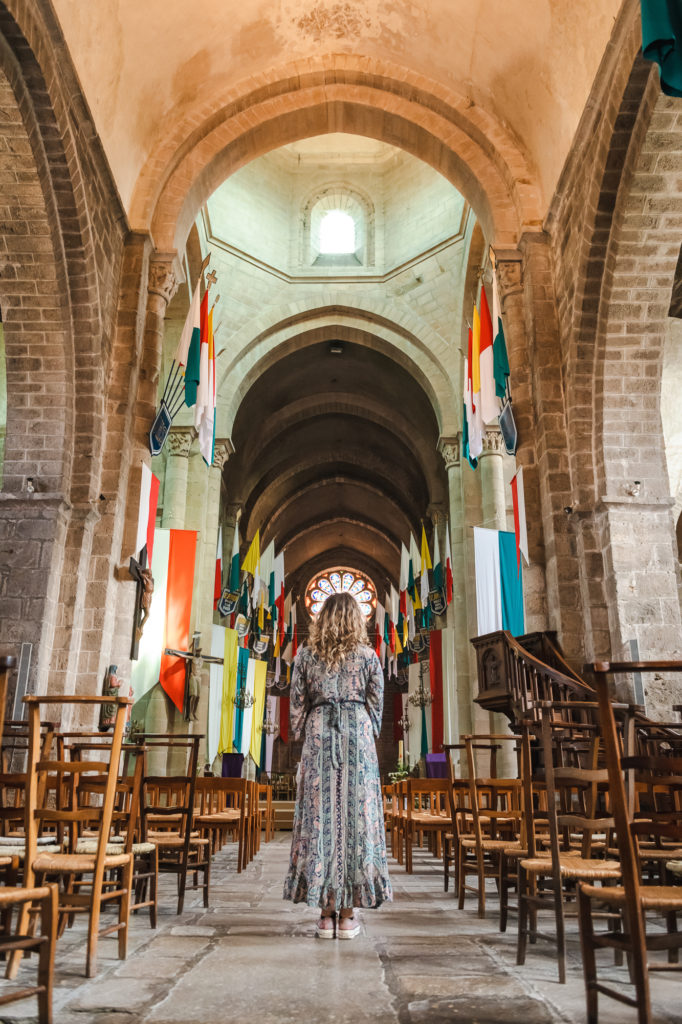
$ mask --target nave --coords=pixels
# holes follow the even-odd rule
[[[213,861],[210,909],[202,908],[200,895],[190,895],[181,918],[175,914],[171,880],[162,876],[159,927],[152,933],[144,913],[131,917],[128,960],[117,960],[115,940],[100,942],[98,978],[83,979],[84,922],[78,921],[61,939],[57,949],[53,1024],[205,1024],[229,1020],[230,1024],[289,1024],[295,1022],[346,1024],[369,1021],[379,1024],[513,1024],[581,1024],[585,1019],[585,999],[576,920],[568,923],[568,983],[558,984],[553,949],[540,943],[522,968],[515,965],[516,927],[512,920],[505,935],[497,932],[495,888],[489,883],[490,915],[479,921],[472,900],[459,912],[453,893],[443,893],[442,864],[425,849],[415,849],[413,874],[390,860],[395,899],[377,911],[361,911],[362,933],[352,943],[320,942],[314,937],[315,911],[283,901],[280,894],[288,860],[290,832],[278,832],[243,873],[237,875],[235,845],[228,843]],[[678,979],[660,976],[652,984],[652,1013],[657,1024],[678,1023]],[[0,1016],[3,1024],[35,1020],[35,999],[11,1005]],[[632,1013],[605,999],[600,1006],[600,1024],[619,1024]],[[35,968],[22,966],[27,978]]]

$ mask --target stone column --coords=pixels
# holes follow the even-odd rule
[[[163,511],[161,525],[167,529],[185,529],[189,456],[193,440],[197,436],[194,427],[177,427],[171,429],[166,443],[167,455],[165,471]]]
[[[489,529],[507,530],[506,499],[504,477],[503,455],[504,449],[501,432],[498,427],[487,427],[484,433],[483,440],[483,450],[479,460],[479,470],[481,474],[482,505],[483,517],[482,525]]]
[[[451,696],[448,712],[451,740],[457,742],[459,735],[471,730],[471,683],[467,613],[465,544],[465,519],[462,498],[462,478],[460,435],[449,437],[441,437],[438,446],[444,461],[448,477],[450,533],[453,575],[453,600],[448,612],[449,638],[448,651],[444,652],[445,672],[444,684]]]
[[[503,457],[504,447],[501,433],[498,427],[486,427],[483,438],[483,450],[479,459],[479,469],[481,476],[483,526],[492,529],[507,530],[506,495],[505,490]],[[511,744],[504,744],[498,758],[500,775],[511,777],[517,774],[518,763]],[[508,719],[504,714],[490,712],[489,716],[490,720],[490,729],[492,733],[506,734],[510,732]]]

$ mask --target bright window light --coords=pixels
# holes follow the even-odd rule
[[[331,210],[321,218],[319,233],[319,250],[321,254],[350,254],[355,252],[356,245],[355,236],[355,222],[352,216],[340,210]]]

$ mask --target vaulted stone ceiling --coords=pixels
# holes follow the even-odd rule
[[[438,427],[429,399],[411,376],[389,357],[350,341],[337,346],[330,339],[284,357],[258,379],[242,402],[233,430],[235,453],[225,468],[226,490],[243,508],[240,530],[242,537],[251,537],[260,527],[263,545],[274,539],[277,550],[285,549],[288,580],[295,592],[301,593],[314,573],[339,563],[369,573],[382,596],[388,582],[398,583],[400,544],[413,532],[417,537],[429,505],[443,503],[447,490],[445,471],[437,451]]]
[[[159,188],[173,151],[179,154],[207,133],[224,104],[278,78],[273,69],[281,68],[280,79],[338,65],[337,55],[351,54],[361,57],[370,71],[417,84],[432,95],[452,96],[478,132],[481,146],[504,148],[503,135],[517,147],[538,187],[540,215],[546,211],[622,0],[603,0],[598,6],[587,0],[398,0],[260,0],[252,2],[196,0],[191,4],[170,0],[52,0],[124,202],[130,211],[141,171],[146,168],[152,188]],[[147,227],[145,208],[134,208],[133,227]],[[301,123],[298,138],[310,134]],[[164,157],[166,140],[173,140]]]

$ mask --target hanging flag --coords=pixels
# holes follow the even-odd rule
[[[258,599],[258,606],[265,604],[269,605],[271,575],[273,577],[272,584],[274,590],[274,566],[275,554],[274,541],[271,541],[261,554],[259,576]]]
[[[253,707],[250,740],[250,755],[260,768],[261,764],[262,741],[266,687],[266,680],[267,662],[258,660],[254,662],[254,691],[255,703]]]
[[[201,328],[201,300],[200,296],[203,273],[197,283],[175,355],[175,362],[183,369],[185,376],[185,405],[190,406],[195,405],[197,388],[199,380]]]
[[[170,530],[166,592],[166,610],[164,639],[158,681],[181,713],[183,709],[185,692],[185,658],[164,654],[166,648],[187,651],[190,637],[190,622],[196,551],[197,532],[188,530]]]
[[[218,753],[220,742],[220,732],[223,697],[223,680],[224,664],[209,663],[209,695],[207,741],[207,762],[211,765]],[[211,643],[210,656],[224,660],[226,627],[213,624],[211,628]]]
[[[146,565],[150,566],[152,561],[154,534],[160,482],[144,462],[141,468],[141,475],[140,496],[135,553],[136,558],[141,562],[146,547]]]
[[[168,568],[171,530],[165,529],[157,529],[155,534],[151,567],[154,583],[154,588],[149,615],[139,642],[138,657],[132,664],[130,677],[135,700],[140,700],[159,680],[164,642],[166,619]]]
[[[418,599],[416,583],[416,579],[418,575],[418,569],[420,565],[420,552],[414,535],[411,531],[410,536],[409,558],[408,567],[408,592],[414,606],[418,606]]]
[[[194,420],[198,435],[200,453],[208,466],[212,466],[214,454],[215,422],[215,356],[213,332],[213,310],[207,311],[204,321],[202,303],[200,362],[200,377],[197,393]],[[204,299],[208,301],[206,292]]]
[[[420,568],[421,583],[420,592],[421,605],[424,609],[428,606],[429,590],[430,588],[428,570],[432,568],[431,559],[424,526],[422,523],[421,551]]]
[[[400,610],[405,617],[407,613],[407,595],[409,584],[409,570],[410,564],[409,553],[403,542],[401,545],[401,554],[400,571],[399,588]]]
[[[185,404],[189,407],[196,405],[201,378],[201,357],[202,343],[206,336],[208,313],[208,291],[206,291],[201,300],[199,312],[199,331],[197,335],[193,328],[190,346],[187,356],[187,363],[185,371]]]
[[[434,544],[433,567],[433,585],[435,589],[443,590],[444,584],[444,570],[440,552],[437,525],[434,525]]]
[[[431,633],[429,649],[429,673],[430,689],[433,700],[431,706],[432,728],[432,750],[437,753],[441,750],[444,740],[444,709],[443,686],[442,630],[433,630]]]
[[[476,381],[473,376],[474,354],[474,330],[470,330],[468,337],[468,394],[467,405],[469,450],[471,459],[478,459],[482,451],[483,424],[481,415],[480,394],[480,365],[477,361],[478,368]],[[480,343],[480,323],[476,309],[474,309],[475,317],[475,322],[479,323],[479,345]]]
[[[449,520],[446,524],[445,551],[445,584],[446,600],[448,605],[451,603],[453,595],[453,579],[452,562],[451,547],[449,529]]]
[[[216,559],[214,585],[214,610],[216,609],[222,593],[222,547],[223,543],[222,536],[222,524],[220,524],[217,541]]]
[[[240,582],[239,547],[239,530],[238,523],[235,521],[231,556],[228,586],[230,591],[235,592],[239,590]]]
[[[642,56],[647,60],[658,62],[660,69],[660,83],[662,92],[669,96],[678,97],[682,96],[682,14],[679,3],[671,0],[641,0]]]
[[[296,656],[298,649],[297,621],[296,608],[296,602],[292,600],[291,614],[292,634],[292,660]]]
[[[480,400],[481,381],[480,380],[480,352],[481,326],[479,312],[474,302],[472,317],[472,347],[470,359],[470,368],[472,383],[472,396],[474,409]]]
[[[279,700],[280,707],[279,720],[280,735],[283,742],[288,743],[290,716],[290,698],[287,696],[282,696]]]
[[[511,484],[514,520],[514,530],[516,542],[517,570],[520,570],[522,552],[527,565],[529,564],[527,531],[523,474],[523,467],[520,467],[512,479]]]
[[[284,641],[286,623],[285,622],[284,606],[285,598],[285,575],[284,554],[282,551],[275,559],[275,600],[277,612],[278,641],[280,652]]]
[[[238,650],[236,683],[235,694],[248,693],[249,679],[249,669],[254,663],[249,657],[249,652],[247,648],[240,646]],[[233,753],[245,753],[242,743],[244,732],[245,709],[235,706],[233,717]],[[253,679],[253,668],[251,674],[251,682]]]
[[[496,385],[494,375],[493,326],[486,295],[485,287],[482,286],[480,302],[481,309],[480,322],[480,389],[481,415],[483,423],[489,423],[497,418],[500,410],[500,403],[496,393]]]
[[[493,345],[493,372],[495,384],[495,393],[500,400],[505,400],[510,372],[504,332],[501,316],[496,276],[493,279],[493,322],[496,333]]]
[[[241,571],[251,574],[256,580],[259,576],[260,558],[260,541],[259,530],[257,530],[249,548],[246,556],[241,566]]]
[[[384,647],[384,628],[385,610],[381,604],[377,601],[375,616],[375,640],[374,644],[375,652],[379,658],[382,665],[384,664],[382,655]]]
[[[501,630],[507,630],[514,636],[522,636],[525,630],[523,602],[522,569],[517,569],[516,558],[516,540],[515,533],[474,527],[474,538],[476,590],[478,636]]]
[[[240,649],[238,643],[239,638],[236,630],[226,628],[224,636],[224,647],[222,673],[222,696],[218,753],[233,753],[234,716],[235,708],[233,700],[236,694],[239,653]]]

